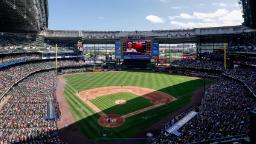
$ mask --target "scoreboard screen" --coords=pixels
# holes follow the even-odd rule
[[[123,50],[124,53],[129,54],[144,55],[146,52],[146,42],[144,41],[127,41],[126,44],[126,46]]]
[[[150,59],[151,57],[151,52],[152,54],[151,47],[151,41],[149,40],[127,40],[123,42],[123,52],[122,50],[124,58],[125,59]]]
[[[121,39],[116,41],[115,46],[115,55],[117,59],[124,60],[151,60],[155,59],[159,57],[159,43],[150,37],[140,36],[136,35],[134,36],[128,36],[127,38]]]

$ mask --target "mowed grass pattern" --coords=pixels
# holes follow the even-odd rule
[[[154,105],[151,102],[143,97],[135,95],[136,94],[121,92],[123,93],[115,93],[113,94],[100,97],[97,98],[91,101],[91,102],[103,111],[104,113],[109,114],[117,114],[122,115],[127,114],[131,112],[137,111],[137,110],[145,108]],[[117,105],[115,102],[118,100],[126,100],[126,103],[121,105]]]
[[[174,75],[170,75],[161,73],[145,72],[128,72],[125,71],[121,72],[91,73],[77,74],[69,75],[65,76],[66,83],[65,90],[65,97],[70,106],[72,114],[73,114],[81,130],[88,138],[95,139],[100,139],[102,136],[102,131],[107,134],[107,138],[129,138],[134,136],[163,118],[167,116],[171,113],[181,108],[190,102],[193,92],[199,88],[203,87],[204,83],[203,80],[193,77],[180,76]],[[87,106],[76,94],[82,91],[94,88],[110,86],[136,86],[154,89],[160,91],[164,92],[173,96],[177,98],[177,100],[171,103],[146,112],[130,117],[126,119],[124,125],[116,128],[104,128],[99,125],[97,121],[100,116]],[[209,83],[207,80],[205,84]],[[111,107],[115,109],[116,106]],[[106,109],[107,112],[110,109]]]
[[[87,90],[89,89],[107,86],[136,86],[149,88],[153,89],[158,90],[171,86],[175,85],[192,80],[198,79],[199,78],[181,76],[171,75],[161,73],[141,72],[101,72],[103,73],[98,73],[92,74],[94,73],[69,75],[65,77],[68,83],[69,84],[75,89],[79,91]]]

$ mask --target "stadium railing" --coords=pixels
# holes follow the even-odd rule
[[[249,143],[250,140],[248,136],[246,135],[237,135],[239,136],[224,137],[226,138],[215,139],[203,141],[193,142],[192,144],[207,143],[215,144],[222,143],[227,143],[238,142]]]

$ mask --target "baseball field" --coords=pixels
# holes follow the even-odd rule
[[[82,133],[91,139],[100,139],[104,137],[111,138],[130,138],[135,136],[167,116],[181,108],[190,102],[193,92],[203,87],[204,81],[198,78],[165,74],[161,73],[145,72],[129,72],[124,71],[120,72],[108,72],[86,73],[67,75],[64,77],[66,82],[64,96],[69,105],[71,113],[78,124]]]

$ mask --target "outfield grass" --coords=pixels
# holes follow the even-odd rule
[[[147,99],[146,99],[143,97],[135,95],[136,94],[121,92],[123,93],[115,93],[113,94],[100,97],[97,98],[91,101],[91,102],[103,111],[104,113],[109,114],[116,114],[123,115],[127,114],[131,112],[137,111],[137,110],[145,108],[154,105]],[[126,103],[121,105],[117,105],[115,102],[118,100],[126,100]]]
[[[107,136],[110,138],[127,138],[132,137],[168,115],[173,112],[181,108],[190,102],[192,94],[194,91],[204,86],[203,80],[193,77],[180,76],[164,74],[160,73],[144,72],[107,72],[105,73],[92,73],[68,75],[65,77],[67,84],[65,87],[65,97],[71,107],[71,111],[78,123],[82,132],[89,138],[93,139],[97,139],[101,138],[102,131],[107,131]],[[164,92],[173,96],[177,98],[177,100],[171,103],[146,112],[142,113],[138,115],[127,118],[124,125],[116,128],[102,128],[97,122],[99,115],[89,108],[81,99],[76,96],[76,92],[79,92],[93,88],[109,86],[136,86],[154,89],[160,91]],[[110,109],[119,109],[115,106]],[[210,83],[207,80],[206,83]],[[109,109],[105,109],[107,112]]]

